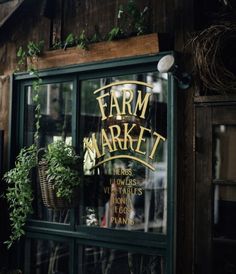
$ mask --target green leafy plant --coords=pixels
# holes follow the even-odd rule
[[[66,48],[76,46],[83,49],[87,50],[88,49],[89,39],[86,37],[84,29],[79,36],[79,37],[73,35],[75,34],[71,33],[67,36],[65,40],[63,49],[66,50]]]
[[[24,47],[20,46],[17,52],[17,54],[16,54],[18,59],[16,71],[19,71],[22,66],[24,66],[24,65],[26,61],[26,51],[22,48]]]
[[[31,176],[32,169],[37,166],[37,144],[39,136],[40,123],[41,113],[40,115],[39,93],[39,84],[35,83],[33,86],[33,90],[35,93],[32,100],[36,103],[35,112],[35,124],[36,130],[34,134],[34,138],[35,142],[31,146],[22,148],[16,158],[15,167],[10,170],[4,174],[4,178],[7,184],[6,194],[5,196],[9,205],[9,215],[11,230],[11,234],[9,240],[5,242],[8,248],[10,248],[14,241],[19,240],[24,233],[24,227],[28,216],[33,213],[32,202],[33,198],[33,194]]]
[[[90,41],[92,43],[96,43],[100,41],[100,39],[97,33],[95,33],[92,37]]]
[[[75,45],[75,43],[76,39],[72,33],[70,33],[66,38],[66,40],[65,40],[63,49],[65,50],[67,47],[71,47]]]
[[[18,50],[16,54],[18,59],[16,71],[18,71],[24,66],[25,66],[27,58],[28,56],[30,59],[34,59],[41,55],[44,47],[44,41],[39,41],[38,43],[30,41],[27,45],[26,49],[24,49],[21,45]],[[29,73],[31,69],[35,67],[32,64],[28,69]]]
[[[148,17],[148,8],[146,5],[141,11],[134,0],[130,0],[124,5],[120,5],[117,16],[117,21],[116,26],[112,28],[108,35],[108,40],[112,40],[119,39],[124,37],[128,37],[134,35],[139,35],[144,34],[149,32]]]
[[[42,53],[44,46],[44,41],[42,40],[37,43],[32,41],[29,42],[27,46],[27,55],[31,57],[35,57],[40,56],[41,52]]]
[[[97,25],[95,25],[94,29],[94,33],[92,37],[89,42],[94,43],[96,43],[103,40],[102,39],[99,29],[99,26]]]
[[[122,29],[119,27],[115,27],[113,28],[112,28],[110,32],[108,34],[108,41],[117,40],[123,37],[124,37],[124,33]]]
[[[89,39],[86,37],[84,29],[79,36],[77,42],[77,47],[81,48],[82,49],[88,50]]]
[[[40,86],[42,82],[37,69],[33,63],[28,69],[28,71],[34,78],[32,85],[33,97],[33,101],[35,105],[35,111],[34,113],[35,123],[34,144],[28,147],[22,148],[16,158],[15,167],[4,174],[4,178],[7,184],[7,187],[5,196],[9,205],[9,214],[11,230],[11,234],[9,240],[5,242],[8,248],[10,248],[14,241],[18,240],[24,233],[24,227],[28,216],[33,213],[32,205],[33,195],[31,177],[32,170],[37,164],[37,146],[39,135],[41,112],[41,107],[39,98]],[[29,41],[26,52],[21,46],[17,53],[18,61],[18,65],[23,65],[26,61],[27,56],[30,57],[37,57],[42,51],[43,42],[35,43]]]
[[[72,146],[68,145],[62,140],[58,140],[48,145],[43,156],[42,161],[46,161],[48,168],[46,172],[47,178],[55,187],[57,197],[61,197],[65,199],[70,202],[73,194],[73,190],[78,187],[80,183],[79,174],[78,170],[76,170],[80,159],[76,154]]]
[[[42,83],[42,79],[40,77],[39,72],[37,68],[37,64],[33,62],[32,61],[27,69],[28,73],[34,77],[33,84],[32,82],[33,97],[33,101],[35,104],[35,126],[36,128],[34,138],[36,144],[38,140],[38,136],[40,125],[41,111],[41,107],[39,99],[39,93],[40,87]],[[27,45],[27,50],[24,50],[21,46],[18,50],[17,53],[18,61],[18,68],[20,67],[19,66],[25,64],[26,62],[27,57],[32,58],[36,58],[42,54],[43,49],[44,45],[44,41],[40,41],[37,43],[30,41]]]
[[[129,0],[125,10],[124,16],[126,13],[130,19],[130,24],[136,34],[139,35],[146,33],[148,28],[147,19],[146,14],[147,16],[148,8],[146,5],[143,10],[140,11],[136,4],[134,0]]]
[[[32,82],[33,100],[35,106],[34,113],[34,121],[35,125],[34,142],[31,146],[22,148],[16,158],[15,165],[13,168],[4,174],[4,180],[6,181],[7,185],[5,196],[9,205],[9,214],[11,230],[11,234],[8,241],[5,242],[8,248],[10,248],[14,241],[19,240],[24,233],[24,227],[27,219],[33,212],[32,204],[33,198],[32,179],[32,173],[35,167],[37,167],[38,147],[41,114],[40,95],[40,87],[42,83],[39,72],[37,68],[37,64],[32,63],[28,70],[29,74],[34,77]],[[47,175],[49,180],[53,182],[57,191],[57,196],[66,198],[69,202],[73,192],[73,188],[79,185],[78,171],[73,168],[77,163],[78,159],[72,147],[67,145],[62,140],[49,145],[44,155],[49,167]],[[42,42],[38,44],[31,42],[29,42],[25,51],[21,46],[17,53],[18,61],[18,65],[21,65],[25,63],[27,57],[37,57],[42,51]]]
[[[61,41],[57,41],[53,43],[51,48],[52,50],[61,49],[62,47],[62,42]]]
[[[148,6],[146,6],[142,9],[138,7],[135,0],[129,0],[126,4],[120,6],[117,15],[116,19],[116,23],[105,37],[101,37],[97,25],[95,25],[95,31],[92,37],[88,38],[85,34],[85,30],[83,30],[79,36],[75,36],[73,33],[69,33],[65,40],[66,41],[57,41],[52,45],[52,49],[62,48],[65,50],[66,48],[76,46],[83,49],[88,50],[88,45],[91,43],[95,43],[100,41],[109,40],[107,41],[118,40],[127,37],[145,34],[150,32],[150,26],[148,20],[149,16],[148,15],[149,10],[150,10]]]
[[[36,158],[37,148],[35,144],[31,146],[26,148],[21,149],[19,154],[16,159],[15,167],[6,173],[5,172],[4,178],[8,185],[6,193],[6,198],[8,202],[10,211],[9,214],[11,228],[11,232],[10,239],[6,243],[8,248],[10,248],[13,242],[21,237],[24,233],[23,228],[28,216],[33,213],[32,206],[33,194],[31,186],[30,173],[32,168],[36,166]]]

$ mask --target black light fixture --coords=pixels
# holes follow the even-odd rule
[[[160,59],[157,65],[157,70],[161,73],[171,73],[176,80],[177,80],[179,88],[184,90],[189,88],[191,83],[191,75],[187,74],[189,73],[182,72],[177,64],[175,64],[175,59],[173,55],[166,55]]]

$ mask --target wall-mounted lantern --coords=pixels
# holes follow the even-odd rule
[[[189,88],[191,83],[191,75],[185,72],[182,72],[177,64],[175,64],[175,59],[173,55],[166,55],[160,59],[157,65],[157,70],[161,73],[171,73],[176,80],[177,80],[179,88],[184,90]]]

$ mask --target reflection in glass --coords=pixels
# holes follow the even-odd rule
[[[81,108],[81,130],[83,135],[84,149],[84,193],[84,215],[80,223],[90,226],[97,226],[105,228],[136,230],[162,233],[166,233],[166,201],[167,179],[167,135],[167,79],[165,75],[156,73],[142,74],[82,81],[81,90],[82,103]],[[118,81],[126,81],[126,83],[118,83]],[[107,89],[99,89],[107,85]],[[95,150],[94,143],[98,144]]]
[[[72,97],[73,85],[71,82],[60,83],[46,84],[41,86],[39,96],[40,96],[41,110],[42,117],[40,121],[39,147],[44,148],[50,143],[58,139],[62,139],[71,144],[72,143],[71,126]],[[34,210],[35,215],[34,218],[53,222],[68,223],[70,219],[70,210],[57,210],[46,208],[42,202],[40,189],[38,179],[35,183],[35,195],[38,199],[35,199]],[[25,145],[33,144],[33,137],[35,130],[35,119],[34,115],[35,111],[35,106],[33,99],[34,94],[31,86],[26,87],[25,125],[24,134],[24,141]],[[37,173],[35,170],[35,178]]]
[[[31,251],[30,270],[29,274],[50,274],[54,273],[67,274],[69,273],[69,246],[65,243],[57,242],[49,240],[31,240]]]
[[[213,255],[212,266],[214,274],[229,274],[236,273],[236,269],[235,254],[236,250],[235,246],[236,232],[236,172],[235,164],[236,160],[236,148],[235,144],[236,134],[236,126],[230,125],[218,125],[213,128],[213,142],[214,146],[213,155],[213,174],[214,182],[213,186],[214,192],[214,207],[213,244],[212,249]]]
[[[215,179],[219,179],[236,180],[236,170],[235,166],[236,158],[236,147],[235,143],[236,137],[236,126],[226,125],[218,125],[213,128],[213,142],[215,149],[214,148],[213,163],[213,178]]]
[[[128,252],[119,250],[111,249],[96,247],[91,247],[87,246],[83,248],[83,256],[82,261],[84,262],[79,264],[79,269],[78,273],[89,274],[144,274],[164,274],[164,261],[162,257],[157,255],[146,255]]]
[[[236,269],[235,252],[235,245],[231,243],[216,241],[213,244],[213,258],[212,269],[212,273],[217,274],[232,274],[236,273]]]
[[[226,239],[236,239],[236,183],[235,186],[223,185],[216,185],[214,189],[214,194],[215,199],[214,201],[215,205],[214,216],[214,236],[217,237],[222,237]]]

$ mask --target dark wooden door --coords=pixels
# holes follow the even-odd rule
[[[201,104],[196,106],[196,149],[195,154],[196,174],[195,172],[196,182],[196,196],[195,219],[195,269],[197,274],[236,274],[236,107],[233,103],[217,104]]]

